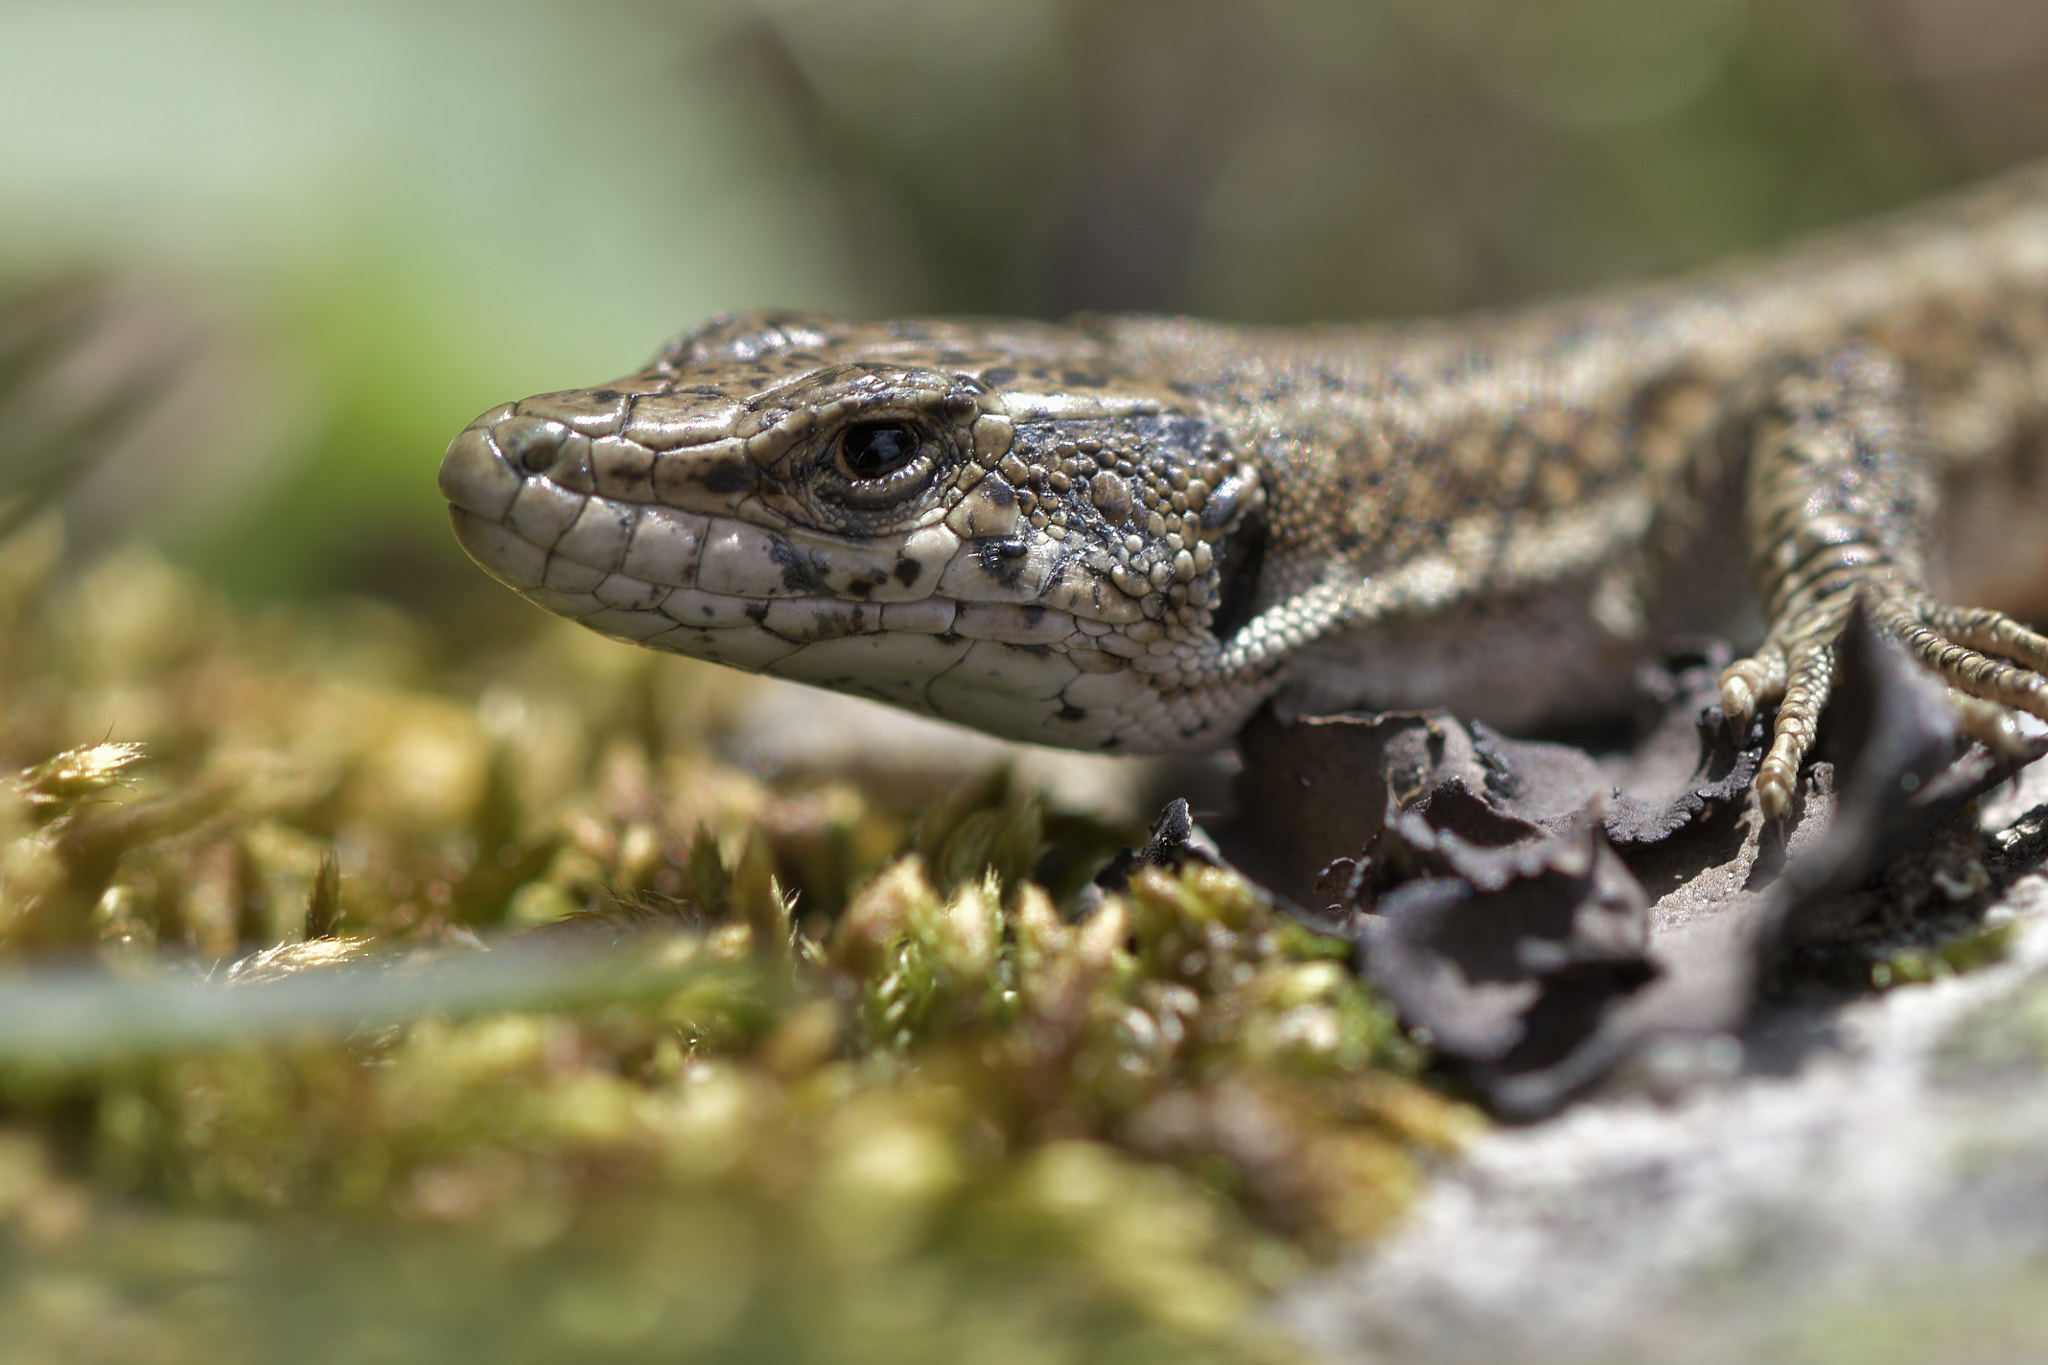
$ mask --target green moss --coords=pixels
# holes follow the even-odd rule
[[[347,607],[239,618],[160,562],[138,554],[64,581],[53,554],[19,539],[0,551],[0,612],[22,625],[0,663],[0,757],[15,771],[0,808],[0,1076],[0,1327],[30,1355],[232,1358],[1173,1361],[1278,1358],[1250,1308],[1298,1265],[1383,1228],[1475,1118],[1412,1080],[1418,1058],[1333,945],[1276,916],[1252,886],[1217,869],[1145,873],[1079,923],[1063,908],[1117,835],[994,773],[924,808],[826,775],[765,782],[716,756],[744,679],[551,628],[493,658],[436,667],[426,632],[399,617]]]
[[[2009,921],[1983,927],[1931,945],[1913,945],[1897,949],[1870,966],[1870,983],[1880,989],[1900,985],[1921,983],[1977,969],[2003,960],[2011,948],[2015,935],[2015,923]]]
[[[2048,1267],[2038,1262],[1986,1275],[1939,1270],[1834,1301],[1795,1326],[1774,1358],[1792,1365],[1905,1365],[1935,1360],[1962,1365],[2037,1359],[2048,1329]]]

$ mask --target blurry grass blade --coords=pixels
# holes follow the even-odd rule
[[[744,921],[749,925],[755,950],[772,957],[787,957],[791,944],[793,898],[785,895],[775,877],[773,855],[766,839],[757,832],[751,832],[731,874],[731,894]]]
[[[90,471],[123,432],[138,423],[170,389],[183,365],[184,349],[161,338],[137,338],[128,309],[105,282],[79,277],[0,301],[0,534],[19,526]]]
[[[72,1068],[191,1050],[319,1039],[406,1022],[428,1015],[456,1019],[500,1012],[588,1008],[611,1003],[663,999],[696,986],[723,982],[737,995],[756,995],[764,984],[742,966],[712,956],[688,939],[664,933],[599,945],[565,944],[558,939],[512,944],[474,955],[425,952],[383,956],[238,984],[179,975],[123,978],[89,966],[48,967],[0,978],[0,1062]]]
[[[337,858],[331,846],[321,861],[309,899],[305,927],[306,940],[332,939],[335,935],[342,915],[340,901],[340,866]]]
[[[994,870],[1006,890],[1022,885],[1029,877],[1044,850],[1044,816],[1037,794],[1019,787],[1010,768],[1003,768],[969,782],[927,811],[916,833],[915,850],[925,858],[941,891],[949,895],[961,886],[980,881],[986,870]]]

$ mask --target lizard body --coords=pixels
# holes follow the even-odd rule
[[[1678,631],[1747,631],[1761,643],[1723,677],[1723,704],[1735,719],[1780,702],[1758,790],[1767,813],[1781,814],[1831,684],[1835,642],[1852,601],[1949,681],[1967,730],[1997,744],[2012,738],[2011,707],[2048,718],[2048,640],[1993,611],[1952,609],[1935,592],[1953,585],[2020,611],[2048,603],[2048,167],[1913,212],[1690,279],[1446,320],[1262,330],[1159,317],[1084,316],[1061,325],[979,320],[848,323],[800,314],[732,314],[685,334],[630,378],[493,408],[453,442],[440,473],[460,541],[486,569],[542,606],[624,639],[862,694],[1030,742],[1134,754],[1221,746],[1276,693],[1310,707],[1445,705],[1513,728],[1611,710],[1626,697],[1631,663]]]

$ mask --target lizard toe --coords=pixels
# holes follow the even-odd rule
[[[1815,737],[1833,684],[1837,643],[1843,625],[1838,619],[1822,630],[1802,637],[1786,651],[1785,678],[1781,703],[1772,724],[1772,742],[1754,781],[1762,813],[1771,820],[1783,819],[1790,811],[1798,770]]]
[[[1776,702],[1783,694],[1786,683],[1786,665],[1783,651],[1768,642],[1753,655],[1734,662],[1724,669],[1719,680],[1719,693],[1724,715],[1732,728],[1738,732],[1746,731],[1760,707]]]
[[[1999,613],[1980,609],[1957,609],[1919,594],[1892,593],[1876,603],[1875,619],[1881,628],[1947,682],[1952,689],[1974,699],[2023,711],[2048,721],[2048,678],[2041,670],[2048,665],[2048,639]]]
[[[1986,609],[1963,609],[1932,602],[1922,602],[1920,615],[1926,623],[1956,643],[1981,652],[2011,660],[2039,673],[2048,673],[2048,637],[1999,612]]]
[[[1963,733],[1982,744],[1995,756],[2008,761],[2025,760],[2032,751],[2018,714],[2012,708],[1978,698],[1950,687],[1947,697]]]

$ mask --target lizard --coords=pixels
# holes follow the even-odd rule
[[[453,439],[439,471],[458,541],[485,570],[542,607],[618,639],[866,696],[1021,741],[1108,753],[1153,754],[1225,747],[1257,709],[1440,706],[1513,730],[1585,719],[1627,704],[1633,664],[1681,631],[1730,632],[1753,647],[1720,675],[1721,704],[1732,725],[1768,715],[1770,744],[1753,783],[1764,816],[1785,817],[1834,683],[1837,643],[1853,606],[1946,682],[1963,732],[2013,752],[2027,714],[2048,719],[2048,639],[2019,619],[2048,602],[2048,164],[1898,214],[1685,277],[1445,318],[1260,328],[1153,315],[1081,315],[1060,323],[968,318],[853,322],[788,310],[723,314],[676,338],[632,376],[492,407]]]

